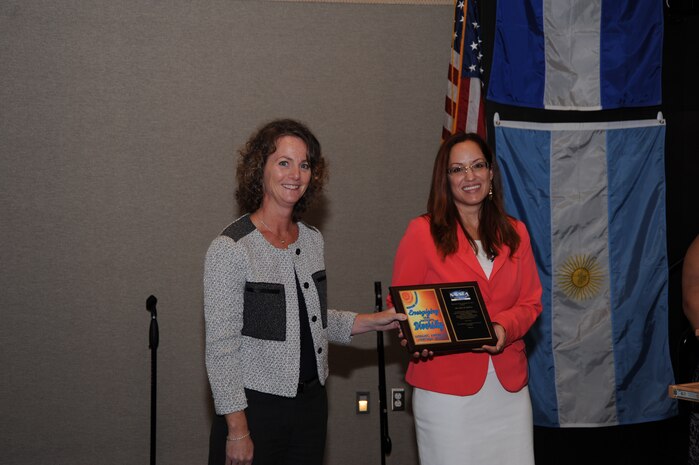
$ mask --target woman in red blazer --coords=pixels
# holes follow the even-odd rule
[[[478,135],[459,133],[444,141],[435,160],[427,213],[411,221],[397,251],[392,282],[394,286],[470,281],[477,281],[497,336],[497,343],[472,352],[417,358],[408,367],[406,379],[414,388],[413,405],[421,465],[437,464],[502,463],[533,464],[531,405],[527,388],[527,363],[523,337],[541,312],[541,287],[527,231],[524,224],[505,214],[499,172],[491,150]]]

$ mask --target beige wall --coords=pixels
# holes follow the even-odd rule
[[[88,464],[147,463],[149,452],[150,360],[146,297],[157,295],[161,340],[158,359],[158,464],[204,464],[212,405],[203,362],[202,267],[207,244],[238,214],[233,200],[235,152],[257,125],[273,117],[289,116],[306,121],[320,139],[332,170],[326,200],[306,218],[320,227],[326,237],[331,306],[371,312],[374,280],[389,284],[393,254],[408,220],[424,210],[433,156],[440,138],[452,16],[451,6],[298,3],[219,0],[146,2],[133,0],[88,1],[6,0],[0,3],[0,240],[0,368],[0,455],[4,464]],[[349,347],[332,347],[327,464],[380,463],[375,335],[362,335]],[[387,464],[417,464],[410,411],[388,413],[394,450]],[[406,357],[392,336],[387,338],[388,388],[401,386]],[[354,415],[354,397],[357,390],[371,391],[373,412],[367,416]]]

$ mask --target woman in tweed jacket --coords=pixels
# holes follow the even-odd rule
[[[325,164],[318,141],[304,125],[292,120],[275,120],[262,127],[241,150],[237,173],[238,188],[236,196],[241,209],[247,213],[232,223],[212,243],[207,253],[204,280],[204,302],[206,326],[206,363],[216,411],[210,442],[209,464],[259,464],[322,464],[327,418],[327,399],[324,386],[328,373],[327,342],[349,343],[352,335],[374,330],[397,329],[397,320],[406,318],[392,310],[379,313],[358,314],[327,309],[327,289],[322,236],[319,231],[298,221],[308,204],[322,189],[326,176]]]

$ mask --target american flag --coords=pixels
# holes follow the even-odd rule
[[[484,101],[482,95],[483,54],[476,0],[456,0],[455,4],[454,25],[452,49],[449,71],[445,110],[446,116],[442,136],[443,140],[458,131],[475,132],[485,138],[486,132]]]

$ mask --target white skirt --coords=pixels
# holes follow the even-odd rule
[[[455,396],[414,388],[413,406],[418,447],[421,465],[471,465],[496,464],[534,465],[532,408],[527,386],[515,393],[508,392],[501,385],[490,362],[485,384],[479,392],[471,396]]]

